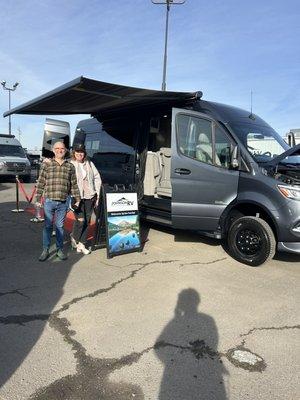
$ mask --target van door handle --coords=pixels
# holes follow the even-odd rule
[[[175,171],[176,174],[183,175],[188,175],[192,172],[188,169],[182,168],[176,168]]]

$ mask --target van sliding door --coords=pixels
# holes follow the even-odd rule
[[[172,113],[172,150],[171,173],[172,195],[172,225],[176,228],[209,231],[214,231],[218,228],[219,219],[225,207],[237,197],[239,171],[230,169],[230,155],[233,141],[222,128],[207,116],[198,112],[173,108]]]

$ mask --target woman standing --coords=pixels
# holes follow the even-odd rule
[[[87,232],[94,206],[98,204],[99,199],[98,198],[101,186],[101,177],[94,164],[86,158],[86,150],[83,144],[77,144],[73,150],[72,155],[72,159],[71,161],[75,168],[78,186],[81,197],[80,205],[74,210],[75,220],[71,236],[71,243],[73,248],[76,248],[78,253],[89,254],[90,250],[86,248]]]

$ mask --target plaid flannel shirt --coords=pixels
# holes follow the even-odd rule
[[[36,201],[40,202],[42,195],[46,198],[57,201],[66,201],[67,197],[71,194],[79,203],[80,199],[80,193],[78,188],[77,183],[76,175],[74,166],[69,161],[65,160],[61,165],[53,159],[47,163],[43,163],[41,168],[39,177],[37,182]]]

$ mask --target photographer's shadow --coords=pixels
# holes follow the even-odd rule
[[[179,294],[174,317],[167,325],[159,336],[155,345],[156,355],[164,365],[164,371],[158,399],[162,400],[227,400],[223,376],[228,374],[221,361],[217,352],[218,340],[218,333],[216,325],[213,318],[206,314],[197,311],[200,301],[200,296],[196,290],[190,288],[184,290]]]

